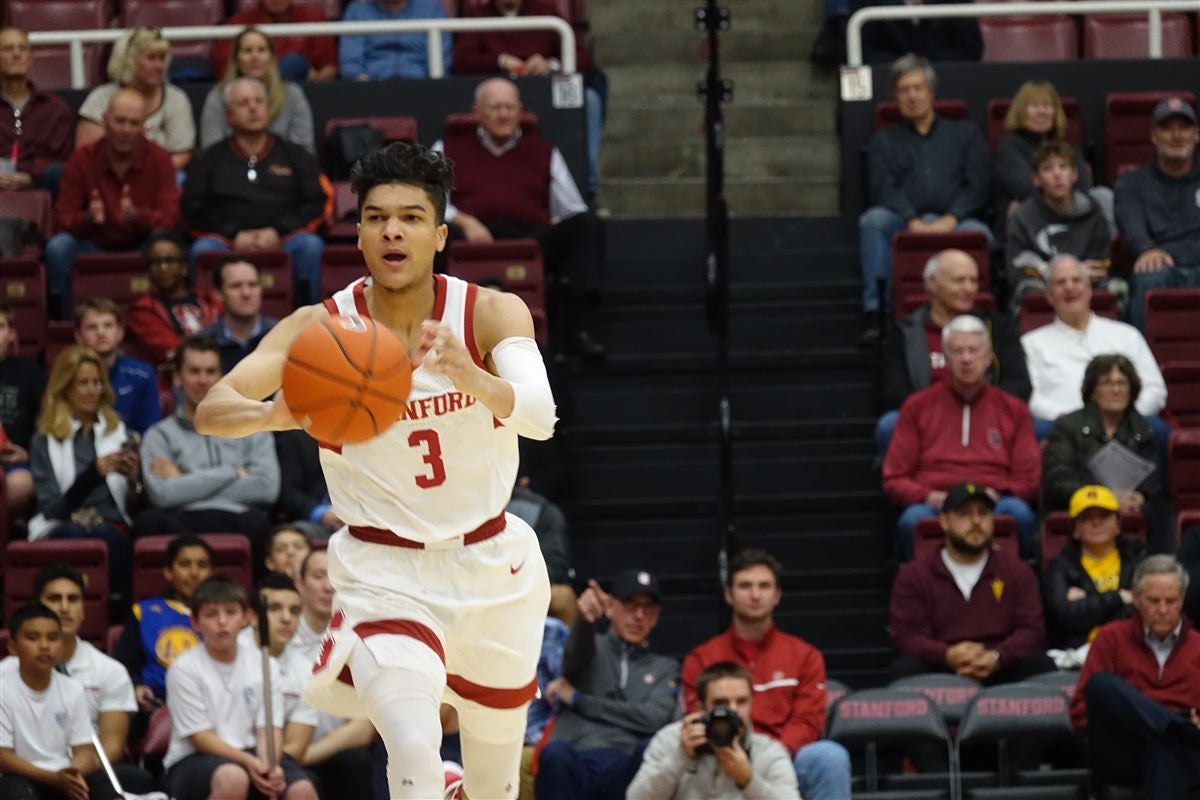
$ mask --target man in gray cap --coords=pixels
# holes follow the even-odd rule
[[[578,600],[578,614],[563,653],[563,676],[547,685],[545,697],[558,711],[549,741],[540,753],[535,784],[535,796],[560,800],[622,797],[639,767],[648,739],[673,718],[680,667],[674,659],[651,653],[647,641],[661,613],[661,593],[657,579],[648,571],[633,569],[618,574],[608,595],[593,579]],[[610,623],[607,633],[597,633],[595,624],[605,616]]]
[[[1151,139],[1156,150],[1153,160],[1118,178],[1115,184],[1115,210],[1120,236],[1125,249],[1136,254],[1130,308],[1130,321],[1140,329],[1144,327],[1145,293],[1152,289],[1200,286],[1200,160],[1196,155],[1200,137],[1195,109],[1184,98],[1172,97],[1159,102],[1154,111]]]

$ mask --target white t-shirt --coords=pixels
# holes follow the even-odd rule
[[[315,660],[324,635],[324,629],[315,632],[309,625],[302,613],[295,633],[285,647],[284,658],[296,658],[302,660],[307,659],[310,667]]]
[[[168,769],[183,758],[196,752],[190,737],[203,731],[212,731],[224,742],[240,750],[253,749],[256,745],[256,729],[266,725],[262,689],[261,659],[258,651],[242,646],[240,642],[233,662],[219,662],[212,658],[204,646],[197,646],[177,658],[167,672],[166,692],[172,726],[170,742],[163,766]],[[271,659],[273,725],[282,729],[284,717],[281,676],[277,661]]]
[[[282,677],[282,687],[285,721],[311,726],[315,729],[319,727],[319,713],[301,697],[301,692],[311,673],[311,662],[291,657],[285,652],[279,660]]]
[[[66,666],[68,675],[82,685],[86,693],[92,725],[97,727],[100,713],[114,711],[133,713],[137,711],[137,706],[133,686],[128,673],[122,665],[85,640],[79,639],[73,656]]]
[[[14,664],[4,664],[0,670],[0,747],[13,749],[16,755],[42,769],[56,771],[69,767],[72,757],[72,747],[92,743],[92,729],[89,722],[83,687],[75,681],[56,672],[52,673],[50,684],[44,692],[36,692],[24,683],[13,658]]]
[[[290,673],[295,672],[299,680],[298,686],[302,687],[311,675],[312,667],[316,660],[324,634],[324,630],[314,632],[302,615],[293,638],[287,643],[282,660],[286,670]],[[318,721],[311,741],[316,742],[346,723],[348,718],[337,716],[324,711],[316,711]]]
[[[977,583],[988,561],[986,556],[973,564],[961,564],[950,557],[944,547],[941,551],[941,558],[955,581],[965,600],[969,602],[974,587]]]

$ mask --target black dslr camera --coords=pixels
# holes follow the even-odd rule
[[[711,747],[728,747],[741,736],[743,728],[743,722],[740,716],[726,705],[718,705],[701,717],[699,721],[705,725],[705,732],[707,743],[700,752],[711,752]]]

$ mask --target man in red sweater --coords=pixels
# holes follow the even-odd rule
[[[1135,571],[1132,585],[1136,616],[1106,624],[1094,639],[1069,709],[1074,726],[1087,734],[1090,771],[1094,785],[1142,785],[1144,796],[1156,800],[1185,800],[1200,782],[1200,635],[1183,616],[1182,607],[1189,576],[1176,559],[1166,554],[1146,558]]]
[[[703,710],[696,688],[701,671],[716,663],[732,661],[746,668],[753,677],[753,700],[750,713],[755,731],[783,743],[793,757],[801,796],[807,800],[843,800],[850,796],[851,767],[848,753],[840,743],[821,739],[825,719],[826,697],[826,672],[822,653],[804,641],[776,629],[772,616],[781,599],[780,577],[783,569],[779,561],[762,549],[746,549],[732,559],[724,598],[732,611],[732,624],[728,630],[695,648],[683,661],[682,678],[687,712]]]
[[[1027,406],[1019,399],[989,385],[987,375],[993,356],[990,336],[984,323],[977,317],[964,315],[953,318],[941,331],[948,378],[910,396],[901,407],[899,419],[883,465],[883,489],[894,502],[905,507],[898,524],[898,549],[901,560],[911,560],[913,532],[919,519],[935,516],[946,498],[946,488],[969,475],[988,492],[995,504],[995,512],[1013,517],[1019,532],[1023,557],[1035,553],[1036,517],[1030,505],[1036,498],[1040,483],[1041,457]]]
[[[334,36],[299,36],[295,37],[272,37],[280,75],[286,80],[298,82],[308,80],[319,81],[337,78],[337,51]],[[227,25],[254,26],[277,23],[325,22],[327,18],[322,9],[289,0],[259,0],[257,5],[232,15],[223,22]],[[214,43],[210,57],[215,76],[220,80],[227,70],[232,39],[220,39]]]

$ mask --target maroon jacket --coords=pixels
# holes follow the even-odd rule
[[[0,158],[10,158],[14,144],[18,145],[18,171],[28,173],[36,179],[52,164],[64,162],[71,154],[74,144],[75,115],[63,100],[54,94],[37,90],[30,82],[30,94],[21,112],[21,134],[17,134],[13,106],[0,95]]]
[[[507,31],[461,32],[455,36],[452,66],[455,74],[489,74],[501,72],[498,63],[499,56],[506,53],[525,60],[536,54],[561,60],[560,36],[552,30]],[[558,16],[556,4],[547,0],[525,0],[517,16]],[[591,58],[585,46],[585,31],[576,26],[576,67],[578,72],[584,72],[591,68]],[[493,1],[481,6],[470,6],[463,9],[463,17],[501,17]]]
[[[137,297],[126,314],[125,324],[134,335],[148,361],[157,366],[166,363],[185,336],[197,333],[217,320],[224,311],[219,297],[212,291],[194,290],[188,301],[177,303],[171,309],[157,295],[150,293]]]
[[[1041,479],[1041,455],[1033,430],[1030,412],[1024,402],[995,387],[987,386],[968,404],[950,386],[949,381],[942,381],[912,395],[904,402],[883,466],[883,487],[886,494],[899,505],[907,506],[922,502],[932,490],[944,490],[964,480],[970,480],[1030,502],[1036,499]],[[963,435],[964,420],[970,420],[965,441]]]
[[[1200,635],[1185,618],[1179,639],[1168,658],[1160,676],[1157,659],[1144,640],[1144,627],[1139,615],[1103,625],[1092,643],[1085,663],[1079,676],[1070,706],[1071,719],[1076,728],[1082,730],[1086,727],[1086,699],[1083,689],[1094,673],[1101,671],[1110,672],[1125,680],[1150,699],[1173,711],[1182,711],[1192,708],[1200,708]]]
[[[920,556],[902,568],[893,586],[890,608],[890,632],[897,654],[904,656],[914,656],[933,666],[946,668],[945,653],[950,646],[962,641],[976,641],[999,653],[1002,667],[1040,650],[1044,637],[1044,621],[1037,580],[1029,566],[1004,551],[993,550],[967,602],[946,566],[939,549]]]

